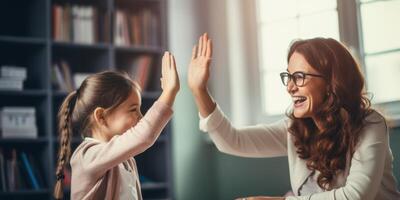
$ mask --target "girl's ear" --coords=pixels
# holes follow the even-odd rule
[[[105,109],[100,107],[98,107],[94,110],[93,114],[93,118],[94,116],[95,122],[99,125],[106,125],[106,121],[104,115],[105,117],[104,113],[105,115]]]

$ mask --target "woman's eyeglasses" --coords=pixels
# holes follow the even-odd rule
[[[295,72],[292,74],[287,73],[289,72],[283,72],[281,73],[280,74],[281,80],[284,85],[287,86],[291,79],[292,81],[293,79],[294,84],[299,87],[305,86],[304,85],[304,81],[308,75],[309,76],[324,78],[322,75],[312,74],[301,72]]]

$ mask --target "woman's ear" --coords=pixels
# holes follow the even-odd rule
[[[93,115],[94,119],[97,124],[100,125],[106,125],[105,114],[105,109],[100,107],[98,107],[94,110]]]

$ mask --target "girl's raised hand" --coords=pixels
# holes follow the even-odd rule
[[[170,52],[166,51],[163,56],[162,61],[162,67],[161,71],[162,73],[162,77],[160,78],[161,82],[161,87],[163,91],[161,96],[160,99],[162,100],[166,103],[170,105],[172,105],[175,97],[180,88],[180,84],[178,74],[177,72],[175,59],[173,55]]]
[[[207,90],[207,83],[210,75],[210,71],[209,69],[211,61],[212,53],[212,43],[208,36],[205,32],[199,39],[199,43],[193,47],[192,56],[188,71],[188,83],[189,87],[192,91],[194,93],[202,92]]]

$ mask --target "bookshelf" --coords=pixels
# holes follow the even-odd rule
[[[166,22],[167,0],[24,0],[18,1],[6,0],[0,8],[0,45],[0,66],[6,65],[21,66],[25,67],[27,71],[27,77],[22,91],[14,91],[0,90],[0,108],[7,106],[25,106],[34,107],[36,111],[37,138],[20,139],[16,138],[0,138],[0,150],[6,152],[13,151],[29,153],[36,165],[37,171],[43,182],[40,189],[22,188],[11,191],[0,189],[0,199],[53,199],[52,194],[55,177],[54,173],[58,148],[56,116],[60,105],[67,93],[54,85],[53,75],[54,64],[63,61],[67,62],[71,73],[93,73],[105,70],[116,70],[134,72],[137,66],[133,65],[135,59],[145,57],[150,60],[146,84],[142,94],[143,112],[146,112],[160,94],[159,78],[160,74],[160,62],[163,52],[168,48]],[[136,157],[138,167],[142,182],[142,191],[144,199],[173,199],[171,149],[172,126],[170,122],[163,131],[160,137],[150,149]],[[81,141],[80,135],[74,135],[71,147],[76,148]],[[65,191],[65,199],[69,199],[70,192],[68,187]],[[121,25],[125,25],[125,30],[118,29]],[[82,21],[74,22],[76,16]],[[93,35],[84,35],[91,31]],[[118,17],[117,13],[124,13]]]

